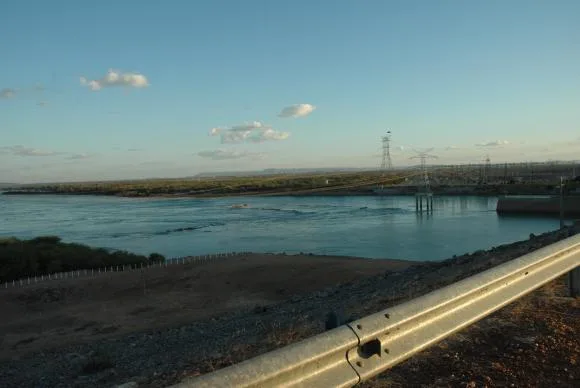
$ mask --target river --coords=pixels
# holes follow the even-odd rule
[[[528,238],[530,233],[537,234],[558,228],[558,219],[536,217],[498,216],[495,211],[497,199],[480,197],[435,197],[433,214],[416,214],[414,206],[414,197],[264,197],[201,199],[140,199],[94,196],[26,195],[0,196],[0,237],[13,236],[27,238],[43,235],[58,235],[66,242],[73,242],[146,254],[157,252],[172,257],[234,251],[305,253],[401,259],[438,260],[473,251]],[[239,203],[246,203],[248,208],[230,208]]]

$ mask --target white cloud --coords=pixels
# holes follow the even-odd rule
[[[230,128],[230,131],[243,132],[248,131],[252,131],[256,129],[268,128],[264,125],[264,124],[258,121],[254,121],[252,122],[239,125],[236,125]]]
[[[95,91],[103,89],[101,88],[119,86],[137,88],[143,88],[149,86],[149,83],[147,79],[144,75],[137,73],[123,73],[119,71],[110,69],[105,76],[100,79],[94,80],[90,80],[84,77],[79,78],[82,86],[86,86]]]
[[[0,147],[0,151],[4,151],[2,152],[18,156],[52,156],[62,154],[58,152],[49,151],[32,148],[25,147],[21,145],[15,145],[17,146]]]
[[[205,151],[201,151],[197,153],[197,155],[204,158],[208,158],[214,160],[221,160],[242,159],[246,158],[253,159],[261,159],[266,155],[263,153],[257,153],[242,151],[237,151],[227,150],[217,149],[219,150]]]
[[[460,147],[453,145],[445,147],[445,150],[448,151],[456,150],[460,149]]]
[[[81,153],[77,154],[73,154],[67,157],[66,159],[73,160],[81,160],[90,158],[94,156],[94,155],[86,153]]]
[[[313,112],[316,108],[316,106],[309,104],[295,104],[290,106],[284,107],[278,115],[278,116],[283,118],[292,117],[296,118],[300,117],[304,117],[308,115]]]
[[[233,144],[246,142],[257,143],[273,140],[286,140],[290,135],[290,133],[276,130],[269,126],[257,121],[247,123],[233,126],[229,128],[212,128],[209,133],[210,136],[221,136],[221,144]]]
[[[493,141],[489,141],[481,143],[476,144],[476,146],[481,147],[499,147],[501,146],[511,144],[506,140],[497,140]]]
[[[216,127],[211,129],[209,134],[211,135],[209,136],[217,136],[222,130],[222,128]]]
[[[267,129],[261,130],[254,133],[248,137],[248,140],[255,143],[260,143],[265,141],[274,140],[284,140],[286,139],[291,135],[287,132],[277,131],[273,129],[269,128]]]
[[[0,90],[0,99],[9,99],[15,97],[17,92],[15,89],[11,88],[5,88]]]

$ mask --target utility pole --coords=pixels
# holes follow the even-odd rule
[[[508,182],[508,173],[507,171],[508,167],[506,162],[504,165],[504,184],[507,184]]]
[[[560,221],[560,228],[562,229],[564,226],[564,179],[562,175],[560,178],[560,198],[559,205],[560,215],[559,213]]]

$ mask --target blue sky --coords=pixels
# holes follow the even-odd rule
[[[37,181],[110,179],[192,175],[201,171],[238,170],[282,167],[379,166],[380,138],[387,128],[393,131],[393,163],[409,165],[412,148],[431,148],[443,163],[478,162],[488,153],[493,161],[577,159],[576,149],[580,149],[580,2],[519,0],[501,1],[418,1],[356,0],[282,1],[265,0],[149,1],[4,0],[0,14],[0,181],[32,182]],[[104,78],[111,68],[114,72],[108,83]]]

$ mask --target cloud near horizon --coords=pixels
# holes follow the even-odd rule
[[[494,141],[489,141],[481,143],[476,144],[476,146],[481,147],[499,147],[501,146],[510,144],[509,141],[505,140],[496,140]]]
[[[14,146],[8,146],[0,147],[0,154],[17,156],[24,157],[43,157],[60,156],[64,156],[64,159],[71,160],[79,160],[91,158],[96,154],[83,153],[63,152],[46,150],[29,147],[26,147],[22,145],[16,145]]]
[[[17,92],[15,89],[11,88],[4,88],[0,90],[0,99],[8,99],[12,98],[16,96]]]
[[[62,154],[63,153],[52,151],[42,150],[33,148],[25,147],[21,145],[12,146],[0,147],[0,152],[13,155],[26,157],[29,156],[39,157],[46,156],[53,156]]]
[[[220,160],[243,159],[247,158],[250,159],[261,159],[267,155],[264,153],[258,153],[243,151],[238,151],[218,149],[219,150],[205,151],[199,151],[196,155],[204,158],[208,158],[214,160]]]
[[[270,126],[266,125],[259,121],[253,121],[253,122],[237,125],[227,128],[212,128],[209,132],[209,136],[221,136],[221,144],[233,144],[246,142],[253,143],[259,143],[267,141],[284,140],[290,136],[290,133],[276,130]]]
[[[80,77],[80,84],[87,87],[93,91],[98,91],[104,88],[109,87],[122,86],[120,87],[142,88],[147,87],[150,85],[147,78],[143,75],[139,73],[134,73],[130,72],[124,73],[116,70],[110,69],[105,76],[100,79],[90,80],[84,77]]]
[[[295,104],[283,108],[277,117],[286,118],[291,117],[295,118],[304,117],[312,113],[316,108],[316,106],[309,104]]]
[[[73,154],[67,157],[66,158],[66,159],[71,160],[79,160],[88,159],[94,156],[93,154],[83,153],[76,153],[78,154]]]

